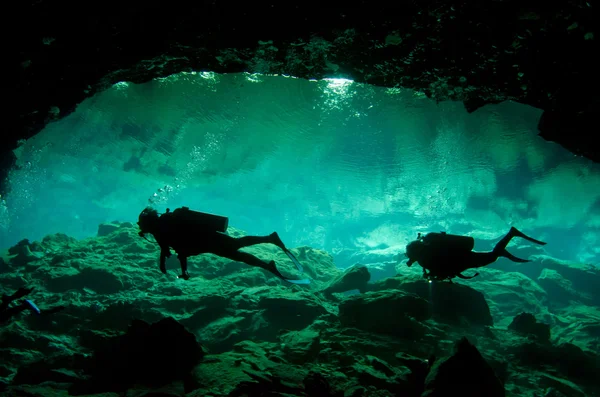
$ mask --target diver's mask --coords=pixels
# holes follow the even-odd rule
[[[159,216],[157,211],[150,208],[146,208],[140,213],[137,224],[140,229],[138,233],[139,236],[149,241],[146,235],[149,234],[153,234],[149,231],[154,229],[153,227],[158,221]]]

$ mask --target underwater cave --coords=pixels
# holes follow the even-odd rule
[[[219,2],[66,1],[38,0],[7,5],[5,58],[12,69],[4,80],[5,126],[0,141],[0,395],[9,397],[84,396],[122,397],[295,396],[303,397],[600,396],[597,375],[600,369],[600,150],[596,134],[600,84],[597,4],[586,1],[539,4],[533,1],[427,2]],[[153,219],[175,219],[181,207],[219,216],[215,230],[198,235],[194,217],[174,228],[154,229]],[[189,255],[200,238],[212,251]]]

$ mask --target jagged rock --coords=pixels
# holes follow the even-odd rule
[[[586,303],[591,303],[595,305],[600,305],[600,294],[597,293],[597,286],[600,285],[600,269],[596,266],[589,264],[574,263],[570,261],[557,259],[546,255],[531,256],[532,262],[519,266],[518,271],[528,276],[533,279],[540,277],[543,270],[546,269],[555,271],[562,277],[570,282],[574,291],[576,291],[580,299],[585,299]]]
[[[558,378],[549,374],[544,373],[540,373],[539,376],[538,381],[541,386],[546,389],[546,393],[544,397],[585,397],[586,393],[573,383],[567,380]]]
[[[18,243],[14,246],[8,249],[8,253],[12,256],[9,261],[11,267],[19,268],[20,267],[26,267],[29,263],[37,261],[43,257],[43,254],[38,252],[34,253],[30,248],[31,244],[28,239],[23,239]]]
[[[397,262],[393,261],[386,262],[370,263],[365,265],[371,275],[370,282],[375,282],[389,277],[393,277],[397,275],[397,269],[396,271]]]
[[[407,384],[406,387],[406,395],[415,396],[420,396],[423,392],[426,378],[435,359],[432,355],[428,360],[424,360],[414,357],[402,352],[399,353],[396,353],[396,358],[398,362],[408,368],[411,372],[406,375]]]
[[[290,293],[280,289],[275,291],[269,291],[266,295],[260,296],[256,305],[257,309],[263,311],[263,317],[269,322],[269,327],[280,328],[291,330],[296,330],[303,329],[314,322],[320,316],[328,313],[327,309],[311,294],[302,292],[294,293]]]
[[[95,351],[86,368],[91,380],[75,384],[70,391],[79,394],[86,393],[90,394],[94,393],[125,390],[134,384],[141,384],[153,387],[160,387],[178,380],[186,380],[193,368],[202,358],[204,354],[194,335],[188,331],[174,319],[169,317],[152,324],[139,320],[134,320],[126,333],[109,340],[104,348]]]
[[[530,313],[525,313],[525,312],[516,316],[511,323],[508,328],[511,330],[524,335],[530,335],[535,337],[541,342],[549,342],[550,338],[550,326],[546,324],[542,323],[538,323],[534,315]]]
[[[585,352],[580,348],[570,343],[565,343],[555,346],[549,346],[533,342],[529,342],[518,345],[511,349],[512,353],[518,361],[522,364],[541,371],[546,371],[547,366],[556,369],[557,373],[573,381],[581,382],[580,385],[592,386],[597,388],[597,377],[600,370],[600,359],[597,353]]]
[[[550,303],[561,305],[569,304],[569,301],[574,300],[590,301],[589,296],[587,297],[583,296],[574,289],[571,281],[563,277],[560,273],[555,270],[544,268],[537,280],[538,284],[548,293],[548,298]]]
[[[362,265],[355,265],[333,279],[323,291],[326,294],[339,293],[354,290],[358,290],[361,292],[365,292],[370,278],[370,274],[366,266]]]
[[[304,392],[309,396],[321,396],[326,397],[331,396],[335,396],[329,383],[325,377],[322,374],[315,372],[310,371],[303,381],[304,387]]]
[[[122,290],[124,286],[120,276],[110,271],[110,268],[102,269],[94,267],[85,267],[80,270],[75,268],[62,267],[53,269],[45,269],[46,287],[49,291],[57,293],[77,289],[83,290],[85,288],[90,289],[100,294],[110,294],[118,292]]]
[[[567,342],[575,344],[585,350],[592,351],[600,351],[600,308],[581,305],[569,305],[560,316],[557,316],[557,321],[553,328],[554,339],[558,342]]]
[[[115,338],[130,325],[132,317],[151,323],[168,316],[175,318],[207,346],[215,363],[203,362],[196,366],[184,387],[187,397],[211,396],[260,392],[274,396],[307,394],[308,387],[337,396],[391,397],[395,395],[421,396],[429,368],[428,357],[446,355],[453,340],[465,335],[478,340],[477,345],[509,392],[515,394],[578,395],[577,387],[589,395],[596,395],[597,352],[600,347],[600,312],[582,300],[572,301],[570,306],[548,305],[548,294],[533,280],[519,273],[501,272],[491,266],[481,269],[481,276],[471,280],[455,280],[457,290],[468,287],[484,293],[492,311],[502,325],[491,330],[484,327],[457,327],[449,325],[470,323],[464,316],[442,321],[430,310],[438,321],[416,320],[407,315],[416,307],[393,304],[393,297],[407,295],[402,286],[419,294],[415,299],[428,301],[419,270],[400,265],[403,276],[379,281],[366,286],[383,289],[356,296],[364,298],[376,292],[381,293],[381,307],[369,308],[370,296],[358,312],[368,320],[369,325],[359,327],[343,321],[344,309],[318,292],[343,271],[336,269],[328,256],[317,250],[304,249],[304,265],[320,277],[312,286],[295,286],[280,282],[263,271],[208,255],[195,257],[189,266],[195,277],[187,281],[175,279],[172,274],[161,275],[157,266],[158,252],[155,246],[136,236],[134,227],[121,227],[109,236],[76,241],[64,236],[30,244],[30,251],[45,254],[25,279],[17,272],[0,274],[0,291],[11,292],[26,283],[36,288],[32,298],[42,308],[67,305],[63,312],[44,318],[27,314],[0,329],[0,378],[7,382],[21,367],[20,383],[32,370],[32,364],[44,360],[44,365],[35,376],[40,385],[11,385],[3,393],[9,397],[67,395],[69,384],[43,380],[75,382],[72,393],[91,391],[82,389],[79,379],[89,375],[93,360],[83,356],[91,350],[109,351]],[[529,307],[537,308],[532,312],[540,321],[551,324],[554,343],[571,342],[584,350],[578,350],[571,345],[551,345],[525,339],[506,329],[514,317]],[[47,288],[54,278],[75,274],[86,267],[122,280],[122,288],[104,292],[102,275],[96,274],[99,285],[71,284],[66,277],[59,293]],[[128,389],[127,396],[178,395],[180,386],[161,388],[142,384]],[[256,250],[257,257],[276,260],[284,269],[289,259],[275,247],[267,245]],[[136,240],[121,244],[110,239],[122,232],[130,233]],[[53,363],[52,355],[79,356],[78,360]],[[167,338],[170,349],[177,349],[177,338]],[[231,268],[209,280],[223,264]],[[170,272],[179,265],[176,260],[167,264]],[[543,371],[554,378],[544,380]],[[437,284],[427,284],[427,293]],[[371,331],[380,325],[384,332]],[[305,379],[312,379],[310,384],[303,385]],[[309,371],[318,374],[307,378]],[[515,313],[505,319],[504,313]]]
[[[332,255],[325,251],[305,246],[301,247],[289,249],[297,258],[301,263],[309,263],[311,266],[304,266],[306,274],[314,281],[318,283],[329,283],[334,278],[341,273],[340,269],[335,265]]]
[[[98,228],[97,237],[103,237],[108,235],[114,232],[120,228],[120,225],[113,223],[101,223]]]
[[[409,388],[406,376],[408,374],[399,369],[393,368],[386,362],[378,358],[371,356],[366,356],[362,362],[355,363],[352,367],[347,370],[349,374],[356,378],[360,385],[373,385],[376,389],[389,391],[395,395],[401,395]]]
[[[77,240],[74,238],[67,235],[63,233],[57,233],[45,236],[42,240],[42,244],[46,247],[52,249],[59,248],[63,248],[71,244],[77,244]]]
[[[427,301],[416,295],[392,290],[383,290],[385,291],[371,292],[347,298],[339,304],[339,318],[342,325],[379,333],[387,334],[405,338],[419,338],[425,333],[425,327],[418,322],[431,318],[430,306]]]
[[[79,368],[83,365],[84,357],[80,355],[63,354],[63,355],[54,356],[30,363],[30,364],[19,367],[16,374],[12,380],[10,385],[24,385],[22,384],[34,385],[46,382],[69,383],[69,384],[81,381],[84,379],[83,375],[67,368]]]
[[[199,397],[212,393],[215,395],[229,395],[241,384],[247,382],[252,382],[253,378],[245,371],[260,371],[272,373],[277,371],[278,364],[268,358],[265,350],[259,345],[250,341],[244,341],[235,345],[228,351],[218,355],[207,355],[200,364],[195,367],[193,371],[191,384],[190,388],[196,390],[190,395]],[[303,374],[299,374],[298,382],[301,381]]]
[[[542,316],[547,315],[546,303],[548,298],[547,294],[535,281],[523,274],[515,272],[506,273],[489,267],[479,269],[480,275],[477,280],[467,284],[482,292],[490,306],[490,311],[494,319],[495,326],[508,326],[513,317],[524,311],[532,313],[537,316]],[[528,262],[525,266],[529,266]]]
[[[207,341],[206,346],[211,352],[220,353],[230,350],[233,345],[244,340],[261,328],[261,318],[251,313],[243,313],[242,315],[221,317],[209,323],[196,331],[196,334],[203,340]]]
[[[313,361],[318,356],[321,349],[320,344],[320,333],[316,330],[311,329],[309,328],[299,331],[294,331],[283,334],[280,338],[282,345],[282,350],[286,359],[292,363],[299,364],[307,363]]]
[[[146,387],[133,387],[128,389],[126,397],[186,397],[186,390],[184,382],[180,381],[177,381],[159,388],[154,388],[150,390]],[[105,397],[102,395],[96,395],[95,393],[94,397]]]
[[[172,312],[193,310],[193,314],[180,320],[183,325],[190,329],[197,329],[203,327],[211,322],[223,317],[227,312],[226,310],[231,304],[230,296],[222,295],[215,291],[205,291],[208,293],[196,296],[196,300],[197,304],[195,308],[191,307],[188,297],[184,296],[178,299],[172,298],[162,302],[160,306],[165,307]]]
[[[273,356],[269,358],[262,347],[250,341],[245,341],[234,346],[232,351],[217,355],[209,355],[194,369],[192,381],[189,388],[195,390],[186,396],[191,397],[197,397],[209,395],[222,396],[249,396],[266,394],[275,396],[284,395],[302,395],[302,383],[308,371],[300,367],[294,367],[280,364],[281,359]]]
[[[128,245],[134,243],[140,239],[140,237],[134,229],[130,228],[119,228],[112,233],[111,233],[106,236],[107,242],[120,245]]]
[[[408,293],[415,294],[430,303],[432,316],[438,321],[449,323],[455,325],[493,325],[493,321],[488,304],[482,293],[468,286],[455,283],[445,282],[434,282],[430,283],[424,280],[412,281],[399,277],[395,277],[379,281],[369,286],[370,291],[376,291],[384,289],[397,289]]]
[[[506,396],[504,386],[495,374],[492,368],[481,355],[477,348],[470,343],[467,338],[462,338],[457,344],[453,355],[447,358],[436,361],[426,379],[424,392],[421,397],[433,397],[458,396],[473,397],[477,396],[496,397]]]

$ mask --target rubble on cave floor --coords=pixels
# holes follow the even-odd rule
[[[0,328],[0,391],[7,396],[129,395],[214,396],[272,395],[277,396],[441,396],[446,395],[597,396],[598,350],[600,309],[586,291],[573,288],[586,283],[578,277],[599,277],[586,267],[579,275],[575,267],[542,257],[539,276],[484,268],[477,282],[426,282],[410,272],[370,282],[362,266],[346,272],[335,267],[331,255],[308,247],[292,248],[312,282],[309,286],[288,285],[264,271],[210,255],[190,259],[191,280],[176,279],[177,262],[168,262],[169,274],[161,274],[157,264],[158,250],[153,244],[137,237],[137,230],[129,222],[102,228],[98,237],[78,241],[61,234],[48,236],[39,242],[24,241],[3,259],[5,270],[0,275],[0,292],[9,294],[23,286],[35,288],[30,297],[42,309],[65,305],[65,310],[44,317],[25,313]],[[294,276],[294,267],[275,246],[264,245],[247,250],[264,259],[275,259],[282,271]]]

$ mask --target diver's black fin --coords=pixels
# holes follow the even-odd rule
[[[509,259],[514,262],[521,263],[531,262],[529,261],[531,260],[522,259],[515,256],[511,254],[505,249],[503,249],[500,253],[500,255]]]
[[[290,283],[300,285],[306,285],[310,284],[310,280],[308,279],[301,279],[297,280],[293,279],[288,279],[284,278],[283,280],[284,280]]]
[[[40,310],[34,302],[28,299],[25,299],[24,302],[28,309],[32,312],[38,315],[42,312]]]
[[[529,241],[539,245],[546,245],[547,243],[534,239],[526,235],[517,229],[513,227],[511,228],[511,232],[514,236],[523,238]]]
[[[479,275],[479,273],[476,273],[472,276],[464,276],[464,275],[460,273],[456,275],[458,276],[456,277],[458,277],[462,279],[471,279]]]
[[[298,271],[303,272],[303,268],[299,261],[298,260],[288,249],[284,249],[284,251],[290,260],[294,263],[297,268]]]
[[[263,269],[267,270],[279,278],[289,283],[303,285],[310,284],[310,280],[308,279],[301,279],[297,280],[293,279],[289,279],[283,276],[278,270],[274,261],[270,261],[272,262],[269,262],[267,267]]]

